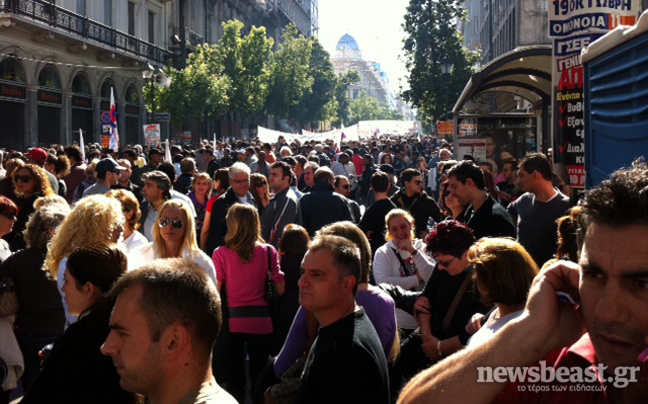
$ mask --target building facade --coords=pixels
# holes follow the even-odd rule
[[[482,51],[481,64],[485,64],[497,57],[520,46],[544,44],[551,44],[548,34],[548,23],[547,0],[468,0],[463,4],[467,11],[467,21],[460,23],[459,28],[465,38],[464,44],[468,49]]]
[[[79,141],[79,129],[83,132],[85,142],[100,142],[102,132],[106,132],[106,113],[110,108],[111,90],[116,100],[121,145],[143,142],[143,126],[147,121],[146,107],[142,95],[142,88],[146,85],[142,73],[152,66],[160,68],[169,65],[182,66],[182,60],[196,46],[205,42],[216,42],[222,35],[222,22],[233,19],[240,19],[248,29],[253,25],[266,27],[269,35],[279,40],[283,27],[294,22],[303,35],[313,35],[317,30],[318,0],[21,0],[0,0],[0,143],[0,147],[19,150],[30,147]]]
[[[383,107],[396,108],[395,99],[389,89],[389,84],[386,73],[380,69],[380,64],[375,62],[370,62],[363,59],[361,51],[355,39],[350,34],[345,34],[338,42],[334,56],[331,59],[336,74],[343,74],[355,69],[360,77],[360,81],[349,86],[349,97],[352,101],[357,98],[361,92],[365,92],[370,96],[378,100]]]

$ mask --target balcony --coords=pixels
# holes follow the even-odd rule
[[[309,14],[302,8],[297,0],[277,0],[278,9],[286,16],[288,20],[296,24],[298,29],[303,35],[308,36],[310,35],[311,25],[311,20]]]
[[[133,36],[55,5],[43,0],[5,0],[0,2],[0,13],[14,15],[43,26],[44,32],[49,31],[54,33],[63,31],[72,37],[89,44],[94,42],[117,51],[163,65],[167,65],[172,53],[153,44],[141,40]]]

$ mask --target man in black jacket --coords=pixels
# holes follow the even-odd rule
[[[361,179],[359,193],[360,191],[360,201],[363,203],[371,187],[371,178],[374,172],[378,171],[378,166],[373,163],[373,157],[369,154],[363,155],[363,162],[364,168]]]
[[[364,310],[356,305],[355,299],[360,273],[360,253],[357,247],[348,240],[337,236],[323,236],[315,238],[302,262],[302,275],[298,281],[300,292],[299,303],[317,319],[320,327],[317,337],[310,350],[302,375],[300,389],[297,396],[296,404],[361,403],[388,404],[390,399],[387,365],[385,355],[376,332]]]
[[[463,222],[474,231],[476,239],[484,237],[516,237],[516,229],[507,211],[486,192],[484,179],[482,171],[472,161],[464,160],[450,169],[448,173],[449,189],[452,195],[456,197],[463,206],[469,205],[463,215]]]
[[[248,166],[240,162],[232,164],[228,172],[231,187],[211,205],[211,210],[208,204],[207,211],[200,238],[202,248],[210,257],[214,249],[225,244],[225,237],[227,232],[226,217],[229,208],[236,203],[247,203],[255,206],[253,197],[249,191],[250,181],[250,170]]]
[[[348,204],[343,196],[334,192],[333,182],[335,176],[329,167],[319,167],[314,175],[314,184],[310,192],[302,197],[300,201],[302,212],[302,218],[304,226],[311,237],[320,229],[326,225],[340,221],[348,220],[352,220],[352,216]]]
[[[427,234],[428,222],[430,217],[437,223],[441,221],[443,217],[435,200],[423,191],[423,181],[420,172],[411,168],[403,171],[401,177],[402,188],[391,197],[392,202],[398,207],[407,211],[415,218],[415,233],[418,238],[423,238]]]

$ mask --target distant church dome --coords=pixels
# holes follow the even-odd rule
[[[353,37],[348,34],[344,34],[346,35],[342,36],[337,45],[336,48],[338,51],[349,50],[358,51],[360,50],[358,45],[356,41]]]

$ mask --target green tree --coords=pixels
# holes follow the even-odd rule
[[[279,49],[271,56],[269,92],[266,105],[268,113],[280,118],[289,118],[293,120],[301,115],[299,105],[302,100],[313,91],[314,78],[309,74],[311,54],[313,45],[312,41],[299,34],[297,28],[294,24],[289,24],[283,32],[283,42],[279,45]]]
[[[381,105],[377,99],[368,95],[365,91],[362,91],[355,100],[351,101],[349,105],[349,118],[348,125],[353,125],[360,121],[367,120],[399,120],[403,118],[398,112]]]
[[[406,34],[404,45],[406,66],[409,72],[408,79],[409,89],[402,92],[402,98],[420,110],[423,120],[432,121],[439,118],[443,114],[450,111],[473,72],[473,67],[479,58],[479,54],[468,50],[462,46],[462,38],[457,29],[457,22],[465,19],[465,10],[462,6],[463,0],[410,0],[403,26]],[[441,73],[441,62],[444,58],[454,60],[454,70],[449,76]]]
[[[244,116],[253,115],[263,110],[268,93],[269,71],[269,59],[274,42],[272,38],[267,37],[265,27],[253,27],[248,35],[243,36],[241,32],[244,26],[242,22],[235,20],[222,23],[224,33],[217,45],[213,47],[213,54],[211,54],[213,68],[217,69],[222,66],[223,74],[229,78],[231,83],[227,93],[229,101],[228,111],[237,112]]]
[[[222,74],[222,69],[216,68],[210,61],[211,50],[209,45],[198,46],[195,52],[190,55],[187,61],[187,67],[181,71],[169,67],[165,69],[165,74],[172,80],[169,88],[160,88],[149,84],[144,87],[144,96],[150,111],[154,103],[157,111],[167,111],[171,113],[171,118],[173,123],[180,126],[185,124],[187,118],[203,119],[207,117],[220,117],[226,112],[228,103],[228,90],[231,84],[229,78]]]
[[[355,70],[351,70],[348,72],[337,76],[334,98],[329,106],[330,108],[334,110],[335,114],[331,121],[335,125],[341,126],[343,124],[349,126],[349,106],[351,101],[348,95],[348,91],[350,86],[360,81],[359,73]]]
[[[308,73],[313,82],[311,89],[305,93],[303,98],[296,108],[298,112],[297,119],[301,125],[327,120],[335,114],[334,105],[330,103],[334,102],[337,80],[329,54],[321,45],[315,36],[310,38],[312,44]]]

